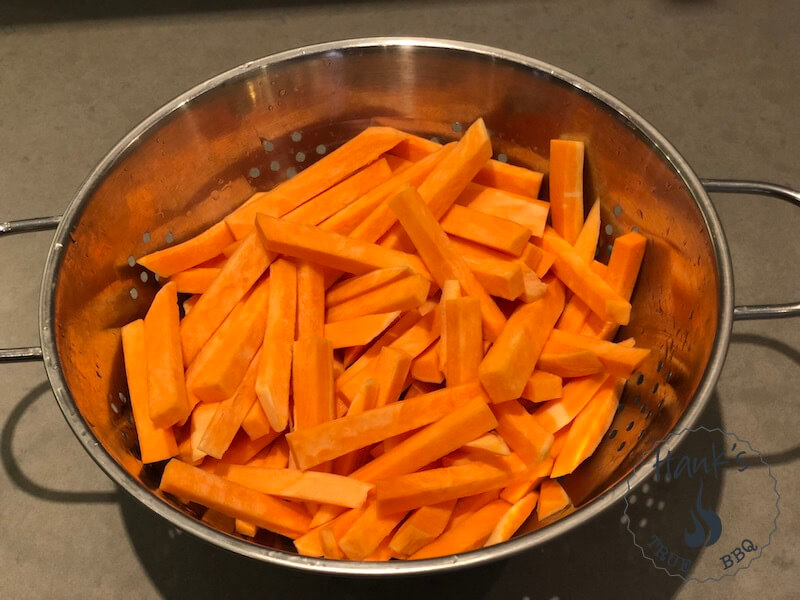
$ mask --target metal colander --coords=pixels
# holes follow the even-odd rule
[[[633,468],[649,458],[646,451],[675,428],[689,427],[705,405],[722,366],[734,315],[731,265],[723,232],[705,190],[760,192],[800,203],[799,194],[778,186],[749,182],[706,182],[706,189],[682,158],[654,128],[615,98],[578,78],[539,61],[495,49],[439,40],[370,39],[331,43],[290,51],[245,64],[202,84],[164,106],[127,135],[97,166],[62,217],[0,224],[3,233],[58,227],[45,269],[40,306],[41,347],[1,351],[0,361],[43,358],[57,401],[86,450],[116,483],[173,524],[231,551],[270,562],[312,571],[373,575],[430,572],[488,561],[530,548],[581,523],[621,497]],[[510,542],[462,555],[422,561],[379,563],[342,562],[298,556],[287,541],[262,531],[255,541],[218,531],[200,521],[200,507],[179,505],[157,491],[160,469],[141,465],[125,384],[119,327],[144,315],[159,284],[134,261],[138,257],[198,233],[244,201],[254,189],[265,190],[290,177],[371,124],[390,125],[444,142],[455,138],[477,117],[485,118],[497,159],[545,171],[550,139],[565,135],[586,141],[586,196],[601,199],[603,228],[598,258],[607,260],[614,237],[635,230],[649,238],[645,259],[634,297],[631,323],[619,333],[653,352],[626,385],[615,420],[595,455],[562,482],[576,507],[554,523],[528,522]],[[774,307],[740,307],[735,315],[750,318],[798,314],[797,304]],[[629,482],[635,486],[645,477],[645,468]]]

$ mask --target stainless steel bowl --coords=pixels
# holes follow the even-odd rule
[[[185,531],[241,555],[308,571],[362,575],[428,573],[487,562],[535,547],[596,515],[624,495],[632,469],[650,460],[648,449],[672,430],[690,427],[705,406],[723,364],[733,318],[761,318],[798,315],[800,304],[733,308],[732,270],[726,241],[707,191],[762,193],[800,204],[800,194],[784,187],[755,182],[701,181],[671,144],[645,120],[613,96],[577,77],[540,61],[493,48],[443,40],[375,38],[330,43],[297,49],[250,62],[206,81],[162,107],[136,127],[101,160],[62,216],[0,224],[0,234],[57,227],[44,272],[40,303],[40,347],[0,351],[0,361],[43,359],[57,402],[87,452],[115,482],[149,508]],[[496,154],[518,164],[546,170],[549,139],[567,134],[586,140],[588,196],[602,199],[604,229],[601,254],[615,236],[637,229],[649,238],[645,261],[634,296],[631,323],[622,333],[654,351],[626,388],[612,430],[589,461],[563,481],[575,505],[574,511],[553,523],[529,522],[513,540],[490,548],[432,560],[387,563],[341,562],[298,556],[284,539],[262,534],[254,541],[212,529],[189,508],[176,504],[156,491],[160,472],[139,462],[124,380],[118,327],[143,315],[159,284],[143,280],[134,258],[197,233],[243,201],[253,189],[269,188],[369,125],[380,122],[443,140],[457,137],[462,128],[482,115],[490,130]],[[642,468],[629,482],[634,487],[646,476]]]

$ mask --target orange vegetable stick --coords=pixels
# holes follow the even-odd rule
[[[194,464],[203,459],[207,454],[199,448],[200,443],[219,405],[217,404],[198,404],[194,409],[190,415],[188,429],[183,429],[183,435],[178,444],[178,455],[180,459],[187,463]]]
[[[376,314],[372,314],[339,321],[334,323],[326,323],[324,327],[324,337],[332,343],[333,348],[341,348],[369,344],[397,320],[402,311],[397,311]]]
[[[332,528],[322,528],[319,533],[319,537],[322,544],[323,557],[338,560],[345,560],[346,558],[344,554],[341,550],[334,534]]]
[[[556,256],[551,253],[543,250],[537,246],[529,243],[523,252],[521,258],[529,267],[533,269],[540,278],[544,277],[552,266]]]
[[[261,406],[260,402],[254,402],[244,419],[241,426],[251,440],[258,439],[272,431],[268,420]]]
[[[218,402],[232,396],[241,382],[249,365],[262,343],[267,314],[270,284],[268,278],[263,278],[236,306],[217,330],[203,347],[192,362],[186,374],[187,387],[193,395],[206,402]]]
[[[459,526],[451,528],[429,544],[410,556],[411,560],[417,560],[471,551],[481,547],[495,528],[502,517],[512,506],[505,501],[499,499],[491,502],[466,518]]]
[[[324,529],[328,529],[333,533],[334,539],[342,537],[363,512],[365,508],[360,508],[347,510],[339,515],[334,521],[328,524],[323,524],[309,530],[308,532],[294,540],[295,547],[300,554],[307,556],[323,556],[324,554],[322,542],[320,538],[320,534]]]
[[[322,337],[324,332],[325,314],[325,290],[323,269],[318,265],[304,261],[298,261],[297,268],[297,340],[309,337]]]
[[[497,431],[530,469],[535,468],[547,456],[553,441],[553,435],[542,428],[533,415],[529,414],[517,400],[511,400],[501,404],[493,405],[493,411],[498,422]]]
[[[564,349],[559,346],[557,351],[553,351],[546,345],[537,362],[537,368],[559,376],[569,378],[586,376],[604,371],[604,366],[596,354],[590,350],[572,349]]]
[[[234,239],[224,222],[219,222],[198,235],[182,243],[158,251],[139,258],[137,262],[146,268],[162,277],[170,277],[177,273],[193,267],[220,254]]]
[[[380,158],[344,180],[284,215],[285,219],[296,222],[317,225],[379,185],[391,178],[392,172],[386,159]]]
[[[543,297],[546,292],[546,286],[535,272],[531,268],[524,264],[520,264],[523,280],[523,290],[519,297],[519,299],[526,303],[531,303]]]
[[[437,220],[443,216],[470,181],[490,158],[492,153],[491,144],[484,122],[479,117],[468,129],[452,150],[430,173],[418,187],[419,196]],[[399,248],[408,245],[401,227],[395,227],[388,235],[386,241],[388,247]],[[379,238],[397,221],[391,211],[386,211],[392,218],[386,221],[389,225],[378,234]]]
[[[511,261],[500,261],[489,259],[481,259],[465,256],[463,260],[477,281],[488,294],[510,300],[515,300],[524,292],[525,284],[521,264]]]
[[[442,329],[445,333],[444,360],[445,365],[444,373],[448,386],[455,386],[477,379],[479,366],[483,355],[483,341],[481,324],[480,303],[478,299],[473,297],[448,299],[443,303],[442,320]]]
[[[235,519],[218,511],[209,508],[204,514],[201,520],[212,527],[227,533],[233,533],[235,526]]]
[[[280,435],[278,432],[273,431],[259,438],[252,440],[248,437],[244,431],[238,432],[230,446],[223,456],[220,462],[231,464],[246,464],[271,443]],[[212,459],[207,458],[204,463],[210,463],[209,467],[213,465]]]
[[[382,348],[376,360],[374,376],[378,384],[378,394],[375,406],[380,407],[397,401],[402,393],[411,365],[412,357],[404,351],[389,346]]]
[[[464,520],[491,502],[498,499],[499,495],[499,490],[495,489],[486,492],[458,499],[450,520],[445,529],[447,531],[462,524]]]
[[[479,368],[480,380],[493,402],[501,402],[519,398],[533,370],[545,341],[563,308],[564,302],[564,288],[557,280],[551,279],[545,294],[540,300],[520,306],[511,317],[500,335],[484,357]]]
[[[440,367],[439,360],[438,343],[434,343],[426,350],[412,361],[410,371],[411,375],[415,380],[430,383],[440,384],[444,379],[444,375]],[[478,319],[480,318],[478,313]]]
[[[289,395],[296,312],[297,277],[294,263],[285,259],[280,259],[273,263],[270,274],[271,284],[268,313],[263,345],[264,349],[260,357],[256,387],[257,396],[273,430],[280,432],[287,427],[289,415]]]
[[[537,516],[539,521],[542,521],[549,517],[554,515],[567,508],[571,503],[569,497],[561,485],[556,481],[552,479],[544,479],[541,484],[537,508]]]
[[[501,488],[524,476],[528,471],[521,462],[514,468],[497,461],[498,465],[477,462],[457,466],[437,468],[383,479],[376,483],[376,498],[380,512],[390,514],[452,499],[472,495],[493,489]],[[508,457],[497,457],[506,459],[516,456],[512,454]]]
[[[353,508],[363,505],[373,485],[351,478],[333,474],[314,471],[302,471],[290,469],[272,469],[259,467],[235,465],[226,465],[218,474],[229,480],[262,493],[294,500],[306,500],[316,502],[323,502]]]
[[[558,477],[571,473],[585,460],[592,455],[610,426],[616,413],[619,396],[624,380],[609,378],[577,416],[571,425],[565,439],[564,444],[556,459],[551,476]]]
[[[557,328],[564,331],[575,333],[580,332],[586,320],[592,312],[589,307],[578,295],[573,295],[567,304],[557,324]],[[590,261],[590,265],[592,270],[604,279],[607,266],[597,261]]]
[[[447,236],[438,223],[430,209],[417,194],[409,193],[395,196],[389,202],[390,207],[397,215],[400,222],[436,281],[441,286],[446,280],[453,279],[458,280],[465,295],[477,296],[481,303],[481,311],[486,337],[491,340],[495,339],[505,325],[505,317],[483,287],[477,280],[465,261],[452,247]]]
[[[567,435],[570,429],[572,424],[571,424],[564,427],[554,434],[554,439],[549,452],[549,456],[555,460],[561,451],[566,440]]]
[[[554,462],[554,458],[548,456],[534,469],[529,478],[523,480],[512,484],[501,491],[500,497],[513,504],[519,501],[526,495],[539,486],[540,483],[550,475]]]
[[[285,438],[281,436],[277,438],[267,447],[262,450],[246,463],[248,466],[265,468],[280,469],[287,468],[289,452]]]
[[[533,236],[541,237],[545,228],[550,208],[549,203],[473,183],[470,183],[464,190],[458,198],[456,204],[490,215],[509,220],[528,228]]]
[[[574,247],[577,254],[587,263],[591,263],[594,258],[597,248],[600,230],[601,221],[600,212],[600,201],[596,199],[590,210],[574,243]]]
[[[178,450],[174,433],[171,428],[159,428],[154,425],[149,415],[147,360],[144,321],[140,319],[122,327],[121,334],[125,367],[130,399],[139,445],[142,463],[146,464],[165,460],[177,454]]]
[[[583,176],[584,146],[583,142],[564,140],[551,140],[550,147],[550,170],[549,174],[550,198],[553,228],[570,244],[574,244],[581,230],[583,222]]]
[[[406,311],[416,308],[426,301],[430,288],[430,280],[417,274],[413,274],[370,291],[362,295],[333,306],[327,310],[326,323],[333,323],[377,313],[384,313],[394,311]]]
[[[474,450],[485,451],[503,456],[507,456],[511,454],[511,450],[503,439],[503,438],[496,434],[491,432],[483,435],[468,443],[463,446],[464,449],[470,449]]]
[[[293,361],[293,406],[294,412],[293,427],[296,430],[312,426],[335,419],[335,407],[333,369],[333,349],[330,341],[320,337],[308,337],[294,342]]]
[[[360,372],[379,352],[382,347],[394,341],[420,321],[423,315],[428,313],[435,304],[430,301],[414,310],[406,312],[377,339],[371,345],[350,348],[346,350],[343,362],[347,369],[337,380],[337,384],[345,382]]]
[[[581,258],[569,244],[554,231],[548,228],[542,239],[544,249],[554,254],[556,258],[552,268],[556,275],[574,294],[578,296],[595,312],[606,320],[610,320],[623,325],[628,323],[630,316],[631,304],[617,293],[598,275]]]
[[[362,274],[377,268],[405,266],[417,273],[429,278],[428,271],[418,257],[410,254],[353,239],[312,226],[293,223],[258,213],[256,220],[258,232],[265,247],[271,251],[321,264],[326,267],[355,274]]]
[[[176,287],[174,283],[168,283],[160,289],[153,300],[144,319],[144,329],[147,360],[148,413],[150,419],[156,427],[164,428],[169,427],[184,419],[191,410],[187,401],[180,341],[179,318]]]
[[[350,528],[339,540],[339,546],[347,557],[353,560],[362,560],[376,550],[385,537],[401,522],[407,512],[400,512],[392,514],[379,513],[376,502],[371,502]]]
[[[535,370],[526,383],[521,395],[521,397],[532,402],[542,402],[561,397],[562,391],[562,378],[554,374],[540,370]]]
[[[459,205],[454,205],[445,213],[440,222],[446,233],[466,239],[515,256],[519,256],[525,247],[531,235],[530,229],[507,219],[498,217]]]
[[[374,482],[386,478],[413,472],[446,455],[495,427],[497,423],[491,411],[483,400],[476,398],[466,405],[457,409],[451,414],[431,424],[365,465],[353,473],[350,477],[363,481]]]
[[[293,538],[297,537],[307,531],[310,520],[302,507],[289,504],[231,482],[227,481],[221,477],[173,459],[166,465],[159,488],[164,492],[193,501],[233,517],[247,521],[259,527]]]
[[[175,283],[179,293],[201,294],[205,292],[221,271],[221,268],[215,267],[194,267],[174,274],[169,280]]]
[[[220,459],[231,444],[247,413],[255,401],[255,381],[257,373],[258,359],[257,354],[252,360],[242,381],[232,397],[219,404],[197,447],[203,452],[215,458]]]
[[[356,227],[377,210],[380,205],[389,197],[396,193],[407,185],[419,186],[433,168],[437,165],[452,151],[454,144],[452,144],[410,166],[409,168],[396,172],[391,179],[375,188],[354,202],[330,217],[319,226],[323,229],[346,235],[351,234]]]
[[[184,314],[188,314],[189,312],[199,299],[200,295],[199,294],[195,294],[183,301],[182,305],[184,310]]]
[[[545,350],[552,343],[576,349],[587,350],[595,353],[606,369],[612,374],[622,377],[628,377],[635,369],[649,354],[649,349],[631,347],[577,334],[560,331],[556,329],[551,332],[549,340],[545,346]]]
[[[236,518],[235,523],[235,531],[241,535],[248,537],[255,537],[257,533],[257,527],[253,524]]]
[[[453,512],[457,500],[450,500],[438,504],[422,507],[416,510],[400,527],[391,539],[390,548],[395,555],[402,557],[406,557],[433,541],[443,532]]]
[[[378,127],[369,127],[336,150],[302,171],[296,176],[284,182],[271,191],[250,200],[224,220],[237,240],[245,237],[252,231],[256,214],[262,213],[277,217],[283,216],[344,179],[362,167],[374,161],[384,152],[404,139],[406,134],[390,128]]]
[[[374,270],[360,276],[355,276],[344,280],[332,286],[328,291],[325,298],[326,306],[329,308],[360,296],[375,289],[403,278],[411,274],[409,267],[401,266]]]
[[[440,312],[440,318],[443,319],[444,301],[461,297],[461,286],[457,280],[445,280],[441,287],[441,294],[437,310]],[[441,369],[444,370],[446,356],[444,350],[446,342],[446,332],[443,326],[440,333],[440,339],[437,345],[439,356]]]
[[[549,401],[537,409],[534,415],[541,426],[550,433],[554,433],[571,422],[589,401],[609,376],[605,372],[589,376],[575,379],[564,386],[561,398]]]
[[[509,540],[512,536],[532,514],[538,499],[538,492],[531,492],[512,505],[497,523],[484,545],[486,547],[494,545]]]
[[[288,433],[286,438],[299,468],[304,470],[326,461],[381,441],[387,438],[434,422],[475,398],[484,396],[479,384],[475,383],[453,388],[446,388],[426,395],[376,408],[358,415],[344,417],[306,429]]]
[[[257,236],[253,235],[244,240],[237,250],[230,258],[208,289],[200,298],[189,314],[182,320],[180,330],[184,365],[188,366],[231,311],[264,272],[274,257],[265,251]]]
[[[614,243],[607,271],[606,278],[608,285],[624,299],[630,300],[644,255],[646,244],[646,237],[636,233],[630,233],[617,238]],[[584,335],[598,337],[605,340],[613,339],[618,329],[617,324],[604,321],[600,316],[592,314],[588,316],[584,326],[580,332]]]
[[[244,240],[235,240],[227,246],[222,250],[222,254],[226,259],[233,255],[243,241]]]

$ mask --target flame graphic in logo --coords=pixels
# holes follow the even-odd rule
[[[702,500],[703,482],[701,478],[695,504],[696,511],[690,507],[690,515],[692,519],[694,527],[693,531],[684,530],[684,541],[687,546],[691,548],[698,548],[704,545],[708,547],[717,542],[722,532],[722,523],[718,514],[711,508],[707,509],[702,506]]]

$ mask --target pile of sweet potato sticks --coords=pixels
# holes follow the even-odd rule
[[[585,215],[583,195],[584,143],[553,139],[549,159],[549,202],[537,199],[544,174],[495,160],[485,125],[479,118],[457,142],[443,145],[387,127],[371,127],[271,191],[259,192],[200,235],[140,258],[138,263],[160,276],[162,284],[145,317],[121,328],[125,365],[142,463],[167,461],[159,489],[181,501],[206,506],[205,521],[223,530],[254,538],[260,528],[291,538],[302,555],[353,560],[421,559],[469,551],[508,540],[528,519],[554,520],[571,505],[557,478],[571,473],[594,452],[614,417],[622,385],[648,353],[629,340],[611,342],[630,317],[630,299],[644,254],[645,238],[634,232],[617,237],[607,265],[594,260],[601,224],[599,201]]]

